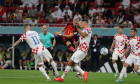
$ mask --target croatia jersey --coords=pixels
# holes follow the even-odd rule
[[[38,49],[42,48],[40,49],[44,50],[45,48],[41,42],[40,43],[40,38],[39,34],[35,31],[27,31],[27,32],[23,34],[20,38],[22,41],[23,43],[24,39],[28,44],[30,47],[32,51],[32,53],[37,54],[38,53]]]
[[[140,37],[136,36],[137,37],[131,38],[130,39],[128,43],[128,47],[131,47],[131,54],[135,55],[136,56],[140,56]]]
[[[124,51],[125,43],[128,43],[128,39],[126,35],[122,34],[122,35],[117,34],[115,35],[114,36],[113,42],[115,42],[115,47],[114,52],[120,52],[118,53],[123,54],[125,50]]]
[[[91,38],[92,32],[90,27],[88,27],[86,28],[82,31],[86,33],[86,36],[84,37],[80,36],[79,39],[80,43],[77,50],[83,51],[83,52],[87,53],[89,46],[89,45]]]

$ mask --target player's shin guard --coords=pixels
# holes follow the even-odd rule
[[[46,70],[42,67],[39,67],[40,72],[48,79],[50,79],[50,78],[45,71]]]
[[[63,80],[65,77],[71,69],[71,66],[67,66],[62,76],[61,76]]]
[[[68,44],[69,50],[73,52],[75,50],[73,46],[70,44],[69,46]]]
[[[125,73],[126,73],[126,69],[128,68],[124,67],[123,67],[119,77],[119,79],[122,79]]]
[[[58,73],[56,64],[53,60],[51,63],[51,64],[55,72],[55,74],[58,78],[59,77],[59,73]]]
[[[84,74],[84,72],[77,64],[74,68],[75,70],[83,74]]]

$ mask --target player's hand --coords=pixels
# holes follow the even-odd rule
[[[51,50],[53,50],[53,47],[50,47]]]
[[[110,49],[110,52],[113,52],[113,49]]]
[[[12,48],[13,50],[13,47],[9,47],[11,48],[8,48],[8,53]]]
[[[58,32],[55,32],[56,35],[60,35],[62,33]]]

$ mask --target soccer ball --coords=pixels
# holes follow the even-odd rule
[[[100,53],[102,55],[107,55],[108,53],[108,49],[106,47],[102,47],[104,48],[101,48]]]

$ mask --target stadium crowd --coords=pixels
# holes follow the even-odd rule
[[[121,25],[125,25],[125,27],[130,28],[134,27],[135,28],[140,28],[140,0],[1,0],[0,5],[0,23],[29,23],[33,26],[37,26],[37,24],[42,23],[52,23],[61,24],[65,23],[70,22],[74,19],[72,18],[79,18],[79,20],[87,18],[89,22],[90,27],[93,24],[97,24],[95,25],[101,24],[106,26],[107,27],[114,27],[114,24]]]

